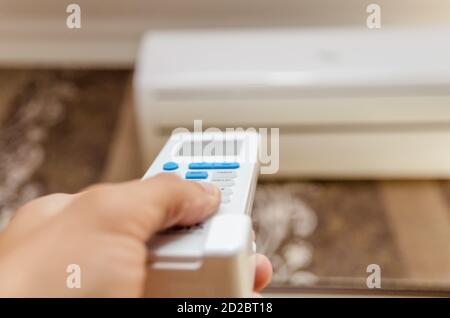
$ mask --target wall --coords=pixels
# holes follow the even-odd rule
[[[163,28],[234,27],[265,27],[274,26],[278,27],[295,26],[309,27],[314,26],[344,26],[352,25],[364,27],[367,14],[365,10],[367,5],[373,2],[381,5],[383,27],[417,24],[450,23],[450,0],[383,0],[373,1],[351,0],[218,0],[112,0],[104,1],[82,0],[65,1],[57,0],[0,0],[0,65],[57,65],[62,64],[66,66],[129,66],[133,64],[140,37],[145,30]],[[66,17],[65,8],[71,1],[79,4],[82,9],[82,30],[70,30],[66,28],[65,21]]]

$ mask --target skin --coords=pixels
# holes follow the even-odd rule
[[[36,199],[19,209],[13,219],[0,237],[0,297],[139,297],[143,295],[144,284],[146,280],[146,243],[156,232],[174,225],[190,225],[200,222],[215,212],[220,204],[220,191],[214,186],[187,181],[170,174],[162,174],[147,180],[113,184],[96,185],[76,194],[54,194]],[[272,268],[268,258],[258,254],[254,288],[255,294],[266,286],[271,279]],[[82,270],[82,288],[69,289],[66,285],[68,275],[66,271],[68,264],[78,264]]]

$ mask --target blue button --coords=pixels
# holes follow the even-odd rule
[[[217,163],[199,162],[189,163],[189,169],[197,170],[202,169],[202,170],[207,169],[236,169],[240,167],[240,164],[237,162],[225,162]]]
[[[173,162],[166,162],[163,166],[163,170],[168,171],[172,171],[178,169],[179,165],[177,163]]]
[[[185,176],[186,179],[207,179],[208,177],[208,172],[204,171],[188,171]]]
[[[224,162],[222,163],[213,163],[213,169],[236,169],[240,167],[240,164],[237,162]]]
[[[197,170],[202,169],[213,169],[213,163],[201,162],[194,162],[189,164],[189,169]]]

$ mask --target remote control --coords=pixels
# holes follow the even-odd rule
[[[252,234],[252,226],[250,217],[259,169],[258,156],[259,135],[255,132],[243,131],[229,132],[224,133],[218,132],[202,132],[176,133],[172,135],[144,176],[144,179],[162,173],[172,173],[194,182],[211,182],[221,190],[221,203],[217,212],[205,222],[187,227],[174,227],[157,234],[148,244],[149,258],[148,269],[149,273],[145,293],[147,297],[248,297],[252,296],[255,262],[255,247]]]

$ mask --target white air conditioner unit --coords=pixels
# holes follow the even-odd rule
[[[173,128],[180,127],[192,128],[194,119],[202,119],[204,127],[230,128],[235,127],[280,128],[280,169],[277,177],[345,178],[422,177],[450,177],[450,28],[420,30],[318,29],[295,30],[173,31],[149,33],[143,39],[135,75],[135,91],[138,125],[145,165],[158,153]]]

